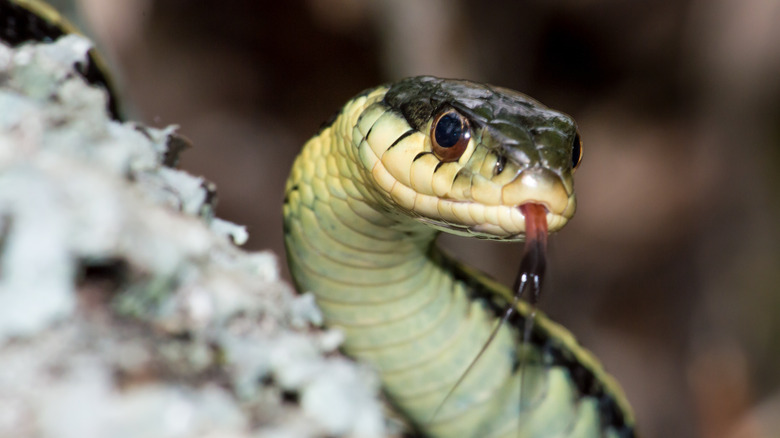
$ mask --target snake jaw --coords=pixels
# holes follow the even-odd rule
[[[474,177],[463,180],[471,184],[469,190],[453,191],[445,191],[443,196],[428,196],[417,194],[418,201],[412,210],[422,213],[418,219],[441,230],[456,234],[462,234],[485,239],[503,240],[507,241],[526,240],[528,223],[522,206],[528,204],[540,205],[547,231],[554,232],[562,228],[574,214],[576,203],[571,180],[564,171],[561,177],[556,170],[539,166],[534,166],[515,172],[502,184],[498,184],[485,178]],[[425,198],[427,202],[418,202]]]
[[[549,213],[563,215],[569,203],[570,195],[567,191],[560,177],[551,170],[541,167],[534,167],[521,171],[513,181],[502,188],[502,200],[504,205],[520,205],[531,202],[543,205]]]
[[[573,190],[567,190],[564,180],[556,173],[549,169],[541,167],[532,167],[519,172],[513,180],[502,187],[502,198],[503,204],[519,212],[522,217],[522,228],[516,237],[528,239],[530,233],[535,233],[540,226],[544,224],[544,233],[555,232],[564,226],[573,215],[576,204]],[[529,214],[534,216],[529,218]],[[531,226],[535,224],[539,226]]]

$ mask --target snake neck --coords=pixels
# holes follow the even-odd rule
[[[403,289],[414,286],[415,278],[428,275],[433,267],[429,255],[438,232],[390,208],[380,192],[372,189],[371,176],[361,163],[357,151],[362,135],[353,127],[365,106],[380,100],[386,90],[380,88],[356,98],[344,107],[333,123],[307,142],[294,164],[287,183],[284,210],[285,238],[292,275],[301,290],[310,290],[315,293],[329,323],[359,324],[364,322],[355,312],[355,318],[345,314],[344,307],[374,306],[379,302],[392,301]]]

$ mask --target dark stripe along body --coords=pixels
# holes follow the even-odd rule
[[[474,83],[421,77],[366,91],[353,99],[305,146],[293,166],[287,185],[284,207],[285,240],[291,272],[300,291],[313,291],[329,325],[345,331],[344,352],[378,368],[388,397],[422,435],[441,437],[635,437],[632,413],[617,384],[567,330],[538,313],[529,344],[521,349],[519,341],[529,308],[521,302],[513,318],[501,328],[492,344],[436,414],[437,409],[479,351],[512,297],[506,288],[443,255],[433,243],[439,230],[485,238],[509,240],[523,239],[514,208],[497,207],[494,182],[506,198],[512,198],[511,182],[528,173],[559,173],[570,199],[558,208],[563,214],[547,214],[551,230],[558,230],[574,212],[571,184],[571,139],[577,136],[572,120],[518,93]],[[431,119],[442,108],[452,108],[469,118],[473,138],[462,158],[455,162],[439,162],[431,151]],[[539,202],[547,202],[546,193],[533,193]],[[563,140],[569,149],[560,151]],[[521,374],[524,387],[520,396]]]
[[[14,47],[27,42],[48,42],[53,41],[64,35],[72,33],[79,34],[78,30],[59,14],[56,10],[46,3],[38,0],[0,0],[0,40],[6,44]],[[105,63],[93,48],[88,54],[88,62],[82,66],[77,66],[77,70],[89,83],[103,88],[108,91],[108,109],[114,119],[120,119],[121,115],[116,98],[117,94],[105,67]]]

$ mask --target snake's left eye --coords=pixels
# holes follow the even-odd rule
[[[572,171],[576,170],[579,166],[582,160],[582,142],[579,134],[576,134],[572,146]]]
[[[469,120],[453,109],[448,109],[438,114],[433,121],[431,129],[431,139],[434,153],[441,161],[446,162],[457,161],[465,151],[471,138],[471,133],[468,121]]]

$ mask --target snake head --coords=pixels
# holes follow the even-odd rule
[[[530,97],[511,90],[467,81],[442,79],[424,76],[405,79],[389,86],[382,99],[367,107],[357,122],[361,152],[360,157],[385,199],[408,215],[443,231],[490,239],[517,240],[525,237],[525,219],[519,206],[528,203],[542,204],[546,210],[549,231],[557,231],[573,216],[576,204],[572,176],[581,159],[581,146],[576,124],[568,115],[548,108]]]

